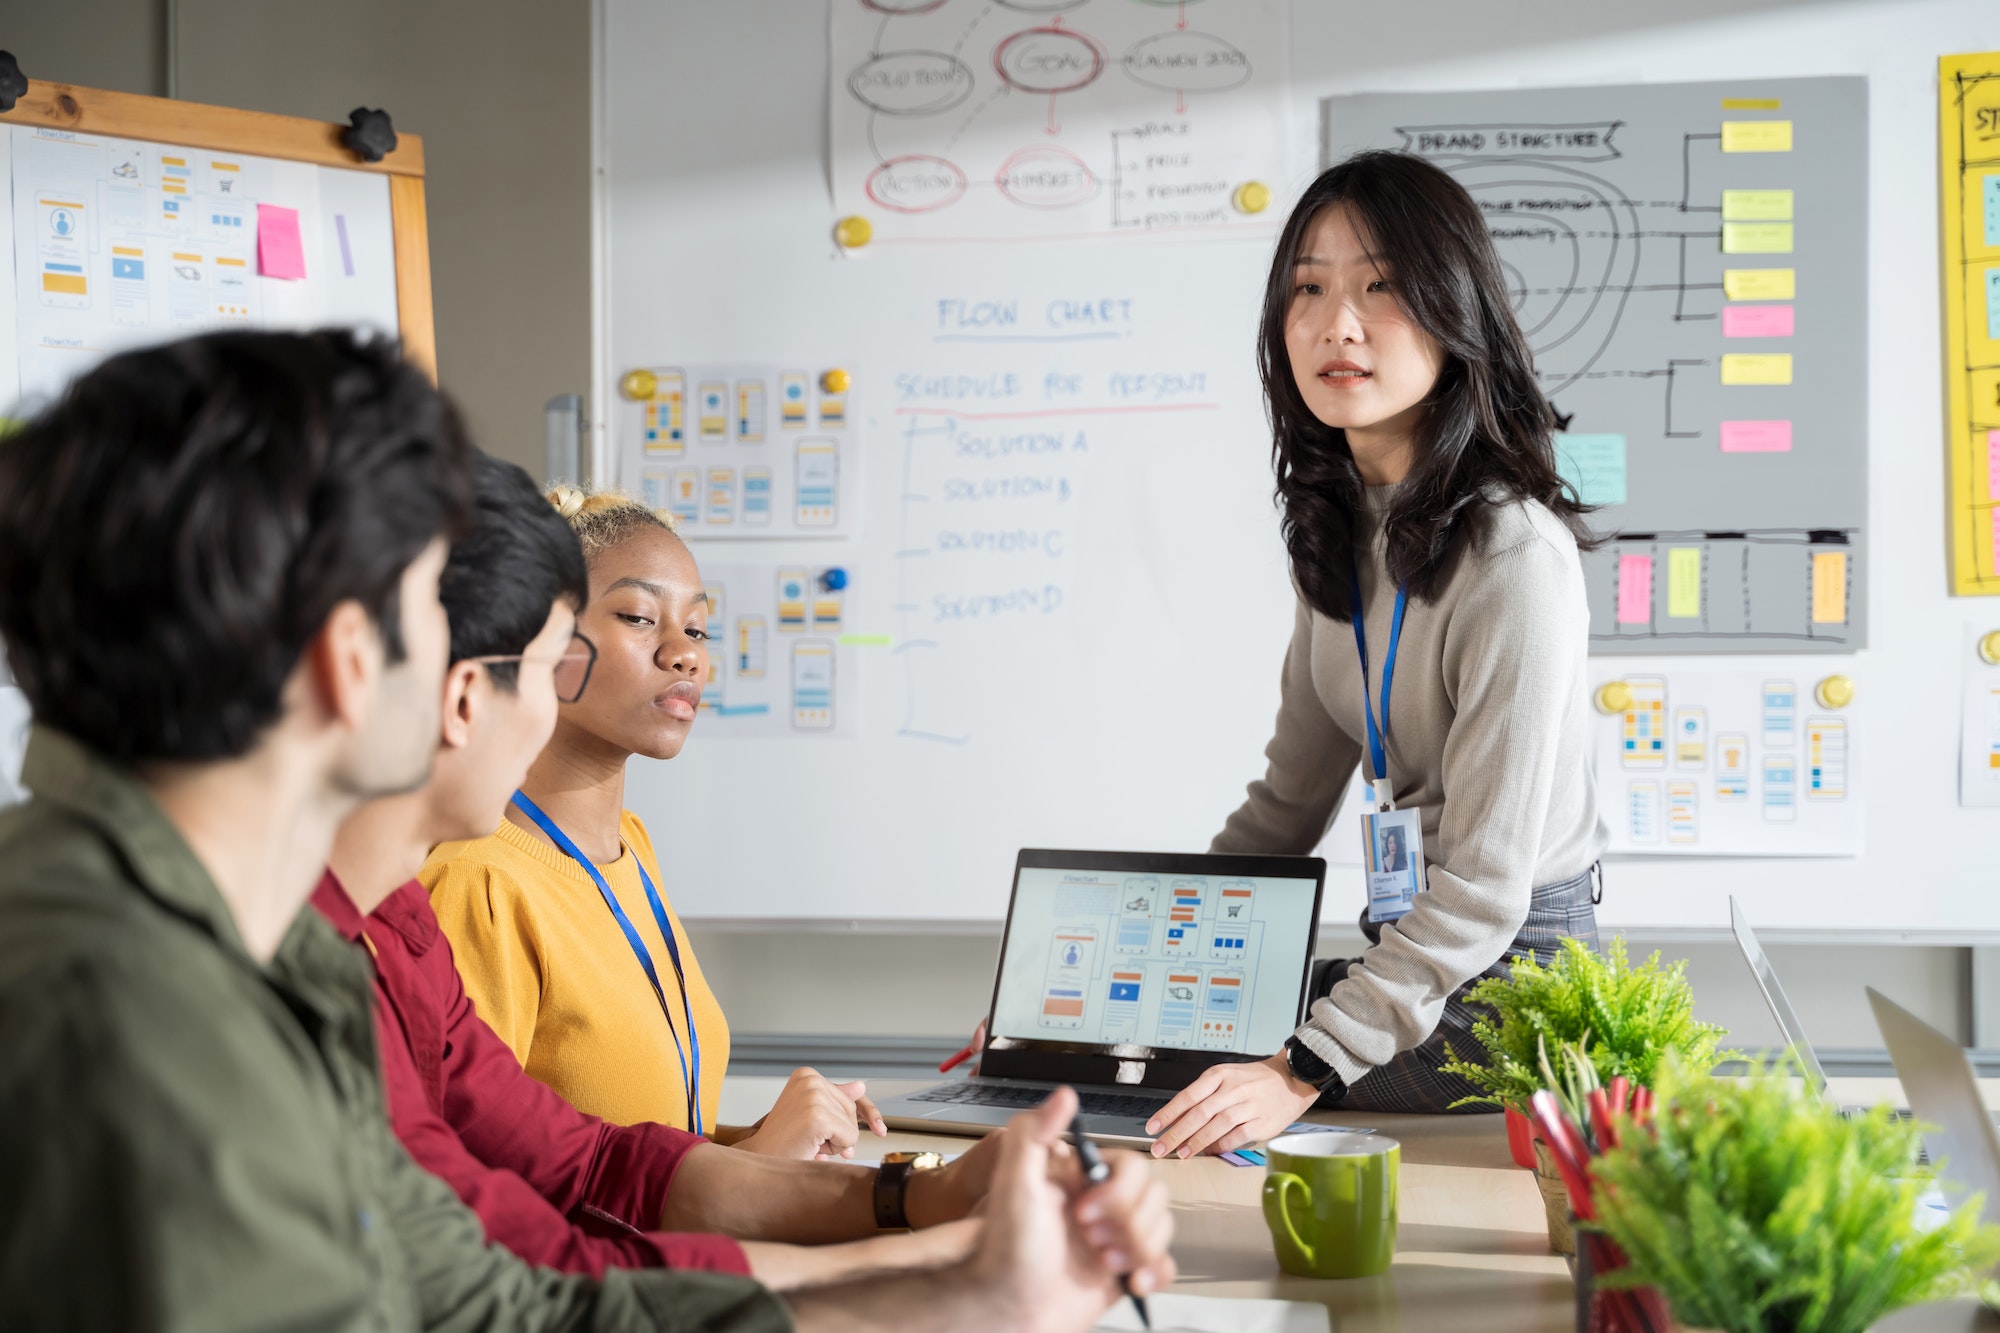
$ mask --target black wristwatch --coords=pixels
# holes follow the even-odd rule
[[[1289,1069],[1294,1077],[1318,1089],[1322,1095],[1343,1093],[1347,1086],[1343,1078],[1333,1067],[1294,1035],[1286,1040],[1283,1048]]]
[[[912,1174],[917,1171],[936,1169],[944,1163],[940,1153],[926,1152],[896,1152],[885,1154],[878,1171],[873,1190],[873,1209],[877,1226],[881,1229],[904,1229],[910,1226],[906,1211],[908,1187]]]

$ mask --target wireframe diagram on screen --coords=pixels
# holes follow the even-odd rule
[[[1013,1038],[1264,1054],[1277,1050],[1293,1029],[1302,970],[1309,950],[1315,886],[1312,880],[1136,874],[1025,868],[1020,873],[995,1012],[995,1034]]]

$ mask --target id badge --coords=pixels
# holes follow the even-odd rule
[[[1363,863],[1368,892],[1368,919],[1372,924],[1397,920],[1413,908],[1416,895],[1424,887],[1421,810],[1414,808],[1402,810],[1376,809],[1363,814]]]

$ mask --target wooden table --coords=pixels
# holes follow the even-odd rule
[[[1445,1116],[1375,1115],[1350,1112],[1309,1114],[1312,1121],[1373,1126],[1402,1144],[1399,1233],[1396,1257],[1389,1271],[1375,1278],[1334,1281],[1297,1278],[1279,1272],[1261,1210],[1262,1171],[1231,1166],[1214,1157],[1160,1163],[1174,1202],[1179,1293],[1196,1295],[1275,1298],[1322,1302],[1330,1311],[1333,1333],[1567,1333],[1575,1327],[1575,1289],[1566,1261],[1549,1253],[1541,1198],[1530,1173],[1512,1164],[1499,1115]],[[2000,1328],[2000,1319],[1969,1299],[1902,1312],[1877,1326],[1884,1333],[1921,1333]],[[782,1080],[730,1079],[721,1120],[751,1120],[774,1098]],[[960,1152],[967,1140],[952,1136],[893,1133],[885,1141],[864,1135],[859,1155],[920,1148]],[[1870,1101],[1898,1095],[1894,1080],[1835,1080],[1842,1101]],[[929,1083],[881,1080],[870,1084],[871,1095],[894,1095]],[[1989,1103],[2000,1105],[2000,1079],[1986,1082]]]

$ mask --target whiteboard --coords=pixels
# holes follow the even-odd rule
[[[0,125],[0,189],[9,205],[0,219],[7,263],[0,296],[0,414],[26,415],[109,353],[227,327],[306,328],[338,323],[396,333],[398,318],[389,181],[384,174],[236,153],[25,125]],[[259,272],[259,204],[296,211],[305,277],[283,280]],[[60,267],[63,287],[53,290],[44,270]]]
[[[1292,612],[1251,351],[1269,239],[839,253],[832,241],[826,150],[826,28],[787,0],[673,8],[604,0],[604,362],[610,382],[624,369],[704,360],[856,365],[867,474],[861,535],[843,543],[774,543],[759,555],[819,566],[832,548],[853,572],[847,622],[897,644],[858,652],[859,732],[852,738],[712,742],[699,726],[679,760],[632,766],[627,801],[652,827],[680,910],[707,921],[997,922],[1019,846],[1201,850],[1261,769]],[[1617,670],[1658,675],[1698,669],[1852,675],[1867,728],[1870,836],[1855,858],[1625,858],[1607,865],[1606,925],[1718,929],[1735,892],[1762,927],[1958,942],[2000,938],[2000,815],[1955,806],[1964,626],[2000,614],[1946,597],[1941,536],[1933,98],[1936,55],[1991,44],[1990,15],[1972,2],[1783,7],[1762,15],[1690,23],[1664,4],[1640,34],[1529,47],[1517,27],[1451,62],[1426,57],[1427,32],[1483,32],[1491,7],[1450,0],[1423,26],[1371,26],[1362,46],[1341,26],[1350,6],[1294,5],[1290,179],[1272,182],[1281,211],[1313,172],[1318,99],[1341,94],[1859,74],[1869,77],[1869,649],[1835,657],[1618,657]],[[985,515],[988,526],[1061,531],[1063,553],[1005,564],[1010,579],[898,575],[897,550],[941,525],[903,497],[965,475],[1002,435],[1063,435],[1009,475],[1066,476],[1070,500],[1023,499],[1019,521]],[[1058,609],[955,618],[918,649],[896,608],[1055,590]],[[1336,867],[1329,878],[1328,919],[1359,908],[1359,875]],[[1573,0],[1537,32],[1597,25],[1597,6]],[[961,327],[982,305],[1011,304],[1013,325]],[[1121,318],[1084,331],[1067,322],[1108,300]],[[1072,377],[1067,414],[1007,419],[996,414],[1043,412]],[[942,341],[948,335],[1005,333],[1009,341]]]

